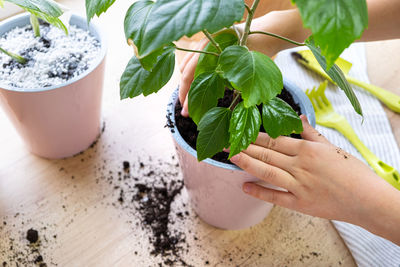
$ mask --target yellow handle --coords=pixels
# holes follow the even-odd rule
[[[380,160],[374,153],[370,151],[358,137],[354,131],[349,123],[345,119],[335,125],[335,128],[347,138],[356,148],[368,163],[374,170],[378,175],[384,179],[394,187],[400,191],[400,174],[396,169]]]
[[[358,86],[363,88],[375,96],[389,108],[394,111],[398,113],[400,113],[400,96],[393,93],[377,86],[372,85],[358,80],[352,77],[346,75],[346,79],[351,83]]]

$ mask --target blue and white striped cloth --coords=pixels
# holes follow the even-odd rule
[[[355,92],[361,104],[365,118],[364,122],[361,125],[361,118],[353,109],[342,90],[331,84],[326,92],[328,98],[334,106],[335,111],[346,117],[349,122],[365,145],[386,163],[400,170],[400,153],[389,123],[388,119],[379,101],[367,92],[353,85]],[[400,247],[357,226],[339,221],[332,221],[338,231],[347,245],[353,256],[358,266],[383,266],[388,267],[393,266],[400,267]],[[300,50],[305,48],[296,48],[283,51],[276,57],[275,61],[282,71],[284,76],[298,85],[301,89],[305,90],[314,86],[318,86],[323,79],[315,73],[306,69],[295,61],[292,57],[290,53],[296,50]],[[349,75],[368,83],[367,66],[364,43],[354,44],[342,54],[343,58],[354,63]],[[342,148],[362,160],[364,160],[355,148],[337,131],[317,125],[317,129],[324,135],[334,144]]]

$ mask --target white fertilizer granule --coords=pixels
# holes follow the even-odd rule
[[[98,56],[101,48],[98,40],[87,31],[80,29],[73,25],[69,27],[68,35],[59,29],[46,23],[42,23],[40,26],[41,37],[35,37],[31,26],[29,25],[21,28],[17,27],[4,34],[0,39],[0,47],[11,52],[18,54],[29,60],[26,64],[21,64],[4,54],[0,52],[0,86],[10,86],[22,89],[37,89],[62,84],[75,77],[79,76],[88,69]]]

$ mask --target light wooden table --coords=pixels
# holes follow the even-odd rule
[[[46,160],[30,154],[25,147],[3,112],[0,113],[0,266],[5,261],[14,266],[18,258],[32,262],[35,255],[25,238],[28,228],[38,229],[41,241],[39,252],[48,266],[157,266],[163,259],[150,255],[149,232],[141,226],[140,214],[129,204],[119,205],[118,200],[120,191],[113,186],[125,186],[117,178],[117,173],[122,171],[122,162],[126,160],[133,165],[131,172],[139,175],[138,179],[145,179],[138,170],[139,161],[145,162],[146,170],[155,169],[162,173],[178,170],[172,157],[175,153],[169,132],[165,127],[165,108],[170,94],[177,86],[179,79],[179,70],[175,72],[174,77],[159,94],[123,101],[119,100],[119,77],[131,55],[130,49],[125,43],[122,25],[125,12],[129,1],[117,1],[107,14],[96,20],[108,34],[109,44],[104,92],[103,119],[106,125],[106,130],[95,147],[78,156],[62,160]],[[187,234],[182,259],[189,264],[199,266],[355,266],[354,260],[330,221],[304,215],[276,206],[267,218],[260,224],[250,229],[239,231],[224,231],[213,228],[200,221],[187,205],[187,195],[184,190],[176,199],[172,207],[173,214],[182,209],[190,214],[177,221],[171,227]],[[400,65],[396,65],[399,60],[400,41],[367,44],[370,79],[374,83],[400,94]],[[400,139],[399,129],[400,116],[388,112],[398,143]],[[83,0],[63,1],[79,13],[83,12]]]

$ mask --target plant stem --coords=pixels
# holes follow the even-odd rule
[[[245,47],[247,40],[250,30],[251,23],[256,9],[258,5],[260,0],[254,0],[253,4],[250,10],[248,10],[248,14],[245,25],[244,33],[240,41],[240,45]]]
[[[30,17],[30,22],[32,27],[34,31],[35,37],[40,37],[40,31],[38,18],[35,15],[31,14]]]
[[[235,90],[234,91],[234,98],[229,107],[229,108],[232,112],[235,107],[236,107],[237,103],[238,100],[241,95],[241,93]]]
[[[9,56],[18,62],[22,64],[26,64],[27,63],[27,59],[21,56],[14,53],[8,51],[0,47],[0,52],[1,52]]]
[[[219,45],[214,39],[211,35],[207,30],[203,30],[203,32],[210,41],[216,48],[219,53],[222,53],[222,50]]]
[[[200,50],[184,49],[186,48],[174,47],[178,50],[189,52],[201,53],[206,54],[213,55],[218,57],[219,55],[219,54],[212,52],[204,51]]]
[[[245,3],[245,8],[246,8],[249,14],[250,14],[251,10],[250,7],[246,4]]]
[[[274,37],[291,43],[300,46],[304,46],[307,44],[303,43],[297,42],[293,40],[287,38],[273,33],[260,31],[250,31],[249,34],[262,34]]]

